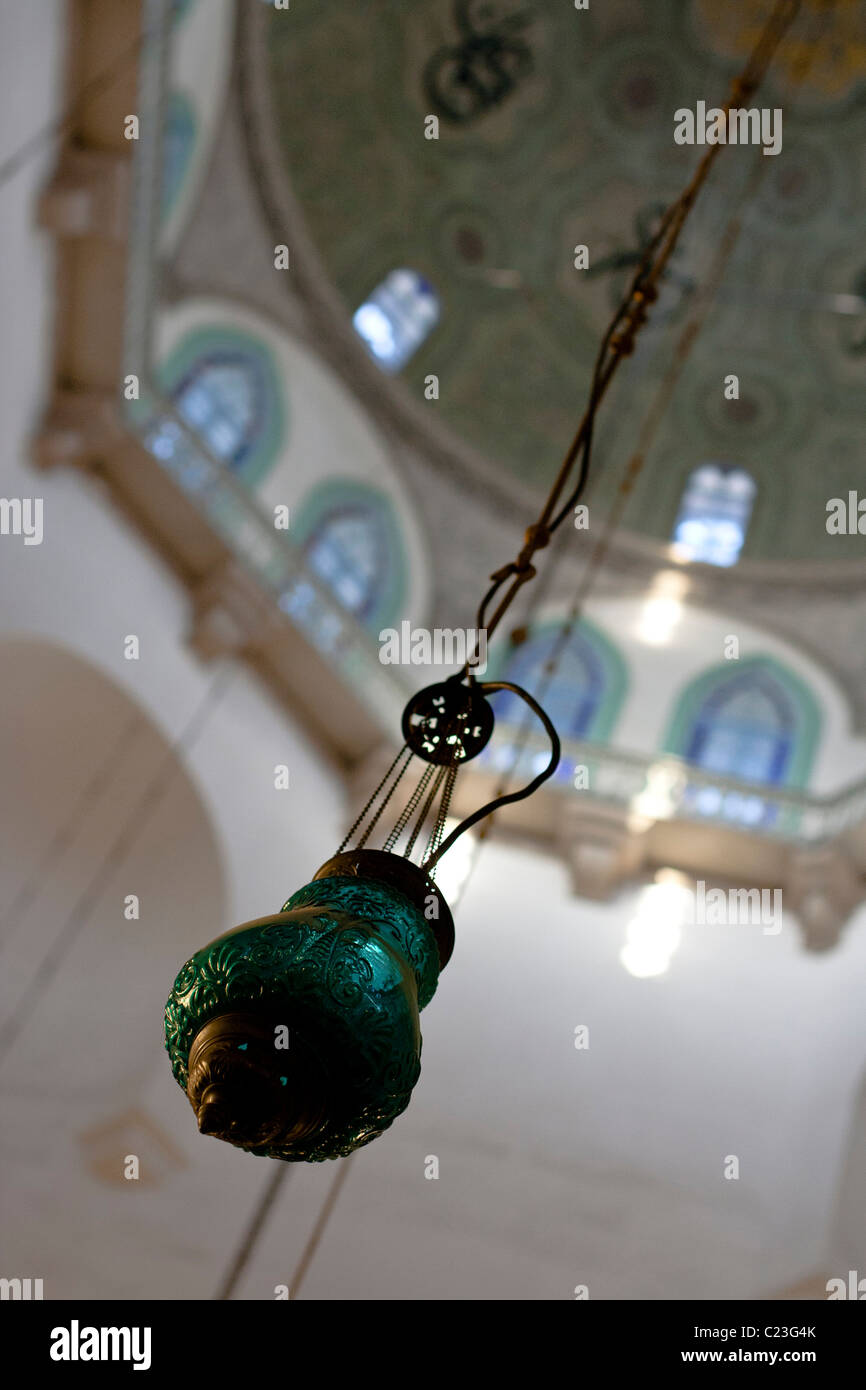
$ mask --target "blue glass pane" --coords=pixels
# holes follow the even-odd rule
[[[214,453],[233,467],[237,467],[246,456],[264,424],[265,392],[258,363],[239,354],[227,354],[209,358],[196,365],[175,391],[174,398],[179,412],[187,423],[199,433]]]
[[[522,686],[539,699],[562,737],[580,738],[588,733],[605,692],[604,670],[600,658],[584,635],[574,633],[560,650],[558,633],[551,633],[529,640],[518,649],[507,663],[504,678]],[[518,696],[506,692],[495,697],[496,718],[506,723],[522,725],[528,709]],[[556,669],[551,678],[544,668],[555,654]],[[537,721],[530,715],[533,726]]]
[[[674,528],[673,539],[688,559],[724,566],[735,565],[743,545],[754,501],[756,488],[753,480],[742,469],[726,469],[707,463],[693,472],[684,493]]]
[[[311,568],[350,612],[363,618],[374,609],[380,597],[384,581],[387,544],[379,516],[371,509],[355,507],[337,509],[322,519],[305,545],[306,558]]]
[[[353,325],[378,363],[387,371],[397,372],[405,365],[438,322],[440,311],[438,297],[430,284],[417,271],[398,269],[391,272],[354,314]]]
[[[750,672],[737,679],[727,680],[708,696],[695,717],[685,748],[685,756],[692,763],[713,772],[758,783],[777,784],[783,782],[793,753],[796,719],[788,695],[767,672]]]

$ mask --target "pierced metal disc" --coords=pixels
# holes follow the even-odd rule
[[[494,716],[490,704],[475,686],[449,681],[425,687],[411,699],[403,713],[402,730],[405,741],[415,754],[430,763],[441,766],[463,763],[477,756],[487,744],[493,732]]]

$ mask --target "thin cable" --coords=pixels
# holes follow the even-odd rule
[[[90,780],[83,788],[68,817],[58,828],[29,877],[15,895],[0,920],[5,928],[0,946],[14,933],[17,923],[30,907],[43,883],[50,875],[56,862],[73,841],[76,830],[80,829],[91,808],[99,799],[103,792],[121,772],[121,764],[133,740],[147,725],[141,715],[136,713],[125,725],[120,735]]]
[[[595,578],[607,555],[613,536],[620,525],[627,501],[642,470],[660,424],[667,412],[689,357],[719,290],[724,273],[742,228],[742,208],[749,203],[766,169],[763,161],[756,160],[737,209],[728,221],[714,256],[709,275],[698,289],[697,306],[680,333],[670,365],[641,424],[636,449],[625,468],[613,505],[581,576],[573,601],[542,670],[542,677],[536,695],[542,702],[558,670],[560,659],[578,623]],[[505,790],[525,750],[531,726],[529,718],[525,716],[515,742],[509,767],[500,779],[495,796]],[[479,833],[478,846],[489,837],[495,820],[492,816]],[[799,65],[798,82],[804,79],[815,50],[810,46],[808,61]],[[822,28],[826,25],[829,16],[822,16]],[[470,876],[476,866],[473,859]],[[831,0],[828,11],[836,1]]]
[[[587,408],[538,519],[526,530],[525,543],[517,558],[492,575],[493,584],[478,610],[489,639],[524,584],[536,576],[532,559],[537,550],[544,548],[579,499],[587,482],[595,414],[622,359],[633,351],[635,339],[648,318],[648,307],[657,299],[659,282],[676,247],[683,228],[714,163],[724,146],[718,144],[708,147],[686,188],[665,214],[660,225],[643,254],[628,293],[617,310],[603,338],[592,378]],[[782,39],[799,10],[802,0],[778,0],[741,74],[732,82],[729,96],[722,110],[725,117],[735,102],[751,97],[758,88]],[[486,618],[486,609],[499,589],[509,577],[512,582],[490,620]],[[565,502],[560,501],[578,458],[579,462],[576,484]],[[477,647],[465,667],[466,672],[477,660]]]
[[[30,982],[19,997],[14,1008],[0,1029],[0,1063],[5,1058],[46,988],[54,978],[98,903],[112,875],[123,862],[154,814],[164,794],[182,767],[181,755],[192,748],[200,736],[210,716],[223,700],[238,669],[226,666],[219,670],[176,740],[168,747],[162,760],[70,911],[58,935],[47,951]]]
[[[356,1154],[351,1154],[340,1162],[312,1232],[299,1261],[289,1287],[289,1300],[296,1298],[320,1244],[342,1188],[348,1176],[350,1166]]]
[[[267,1181],[233,1260],[214,1299],[218,1301],[225,1301],[231,1298],[240,1279],[246,1270],[253,1252],[283,1186],[289,1176],[289,1163],[275,1160],[273,1171]]]
[[[15,176],[28,161],[73,126],[81,111],[94,96],[109,88],[131,60],[137,57],[144,43],[150,36],[149,31],[143,29],[136,37],[113,61],[87,82],[57,118],[36,132],[0,164],[0,190]]]

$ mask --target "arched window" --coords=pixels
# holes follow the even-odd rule
[[[254,446],[264,426],[266,393],[259,364],[248,355],[240,352],[224,351],[211,354],[201,359],[188,371],[172,393],[179,413],[200,435],[214,453],[234,469],[239,469]]]
[[[330,479],[314,488],[299,506],[292,520],[292,535],[301,548],[309,570],[331,592],[340,605],[366,627],[376,633],[394,620],[405,600],[408,568],[401,528],[390,499],[376,487],[351,479]],[[324,620],[323,607],[309,581],[297,580],[284,592],[280,606],[307,629]]]
[[[438,296],[427,280],[414,270],[403,268],[391,271],[353,315],[353,326],[379,365],[389,372],[399,372],[417,350],[438,322],[440,311]]]
[[[705,463],[691,473],[682,498],[674,529],[673,540],[683,558],[723,566],[735,565],[742,548],[754,503],[756,488],[754,481],[743,469],[715,463]]]
[[[581,738],[588,735],[605,694],[605,670],[599,653],[583,633],[575,631],[556,657],[556,673],[549,678],[544,670],[558,644],[558,635],[555,629],[530,638],[515,649],[506,664],[502,678],[520,685],[541,700],[561,738]],[[508,723],[522,723],[526,707],[519,697],[506,692],[496,698],[497,718]]]
[[[188,335],[160,366],[159,377],[163,388],[194,436],[213,455],[250,484],[258,483],[276,460],[282,440],[285,413],[281,385],[268,349],[260,341],[229,327],[197,330]],[[156,421],[146,435],[146,445],[190,492],[205,485],[213,471],[204,452],[196,449],[196,440],[169,416]]]
[[[693,682],[680,698],[665,747],[706,773],[761,786],[804,786],[809,776],[819,724],[819,710],[815,698],[799,677],[769,657],[755,657],[738,664],[740,668],[718,667]],[[773,808],[759,797],[743,795],[700,777],[688,790],[686,802],[700,813],[753,824],[766,824],[775,818]]]
[[[321,519],[305,543],[304,550],[309,566],[328,586],[344,606],[362,621],[374,610],[380,595],[387,562],[387,542],[381,516],[373,509],[359,505],[336,508]]]
[[[626,666],[619,652],[597,627],[583,619],[562,645],[560,625],[552,623],[537,627],[522,644],[510,650],[501,648],[491,656],[489,672],[484,679],[513,681],[539,700],[563,741],[583,739],[600,742],[608,737],[620,710],[627,683]],[[538,722],[518,696],[507,692],[492,696],[497,723],[519,728],[539,729]],[[506,767],[514,755],[508,740],[493,738],[488,760]],[[564,779],[571,776],[574,766],[563,756],[557,775]],[[545,763],[547,754],[538,752],[532,765]],[[552,660],[556,668],[552,675],[545,669]]]
[[[689,762],[707,770],[743,780],[774,785],[783,784],[791,761],[796,733],[796,712],[789,697],[772,676],[759,669],[733,678],[708,695],[694,717],[684,755]]]

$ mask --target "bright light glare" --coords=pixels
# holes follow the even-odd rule
[[[673,815],[681,789],[684,776],[682,769],[676,766],[659,763],[652,765],[647,771],[645,788],[631,799],[630,810],[633,814],[653,820],[668,819]]]
[[[652,948],[628,944],[621,948],[619,955],[620,961],[630,975],[636,978],[648,978],[664,974],[669,967],[669,956]]]
[[[642,607],[637,630],[638,638],[650,645],[666,645],[670,642],[674,632],[681,621],[684,613],[683,599],[688,587],[688,581],[683,574],[673,571],[666,571],[657,575]]]
[[[666,645],[670,640],[674,630],[682,618],[683,606],[677,599],[660,597],[648,599],[645,603],[641,615],[639,630],[639,637],[649,645]]]
[[[459,898],[467,882],[473,866],[478,839],[470,830],[459,837],[443,857],[436,868],[435,879],[436,884],[450,906],[454,905]],[[445,823],[443,839],[460,823],[453,818]]]
[[[686,877],[670,869],[662,869],[657,873],[655,881],[642,890],[635,915],[628,924],[626,931],[626,942],[619,954],[620,961],[630,974],[638,978],[647,978],[664,974],[669,967],[671,958],[681,943],[683,924],[688,920],[692,907],[693,898]]]
[[[376,356],[389,361],[396,353],[396,345],[391,322],[382,310],[376,305],[368,302],[362,305],[356,312],[353,319],[355,329],[367,343]]]

